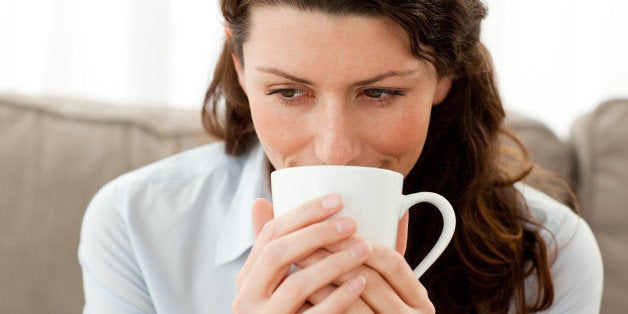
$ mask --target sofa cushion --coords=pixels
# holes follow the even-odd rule
[[[587,220],[596,235],[604,261],[605,273],[605,281],[602,313],[624,313],[628,307],[628,273],[625,269],[628,256],[628,189],[628,100],[614,100],[602,104],[593,112],[581,118],[574,123],[570,138],[577,153],[578,194],[581,204],[583,217]]]
[[[76,258],[81,221],[88,202],[98,189],[108,181],[123,173],[169,155],[211,141],[202,130],[199,112],[166,108],[117,106],[50,98],[32,98],[0,94],[0,283],[0,313],[80,313],[83,305],[83,297],[80,267]]]

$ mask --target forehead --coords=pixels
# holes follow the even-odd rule
[[[320,69],[324,66],[327,70],[340,68],[346,71],[367,70],[381,70],[383,66],[403,69],[416,68],[417,63],[421,63],[412,53],[410,41],[406,32],[394,21],[384,17],[350,16],[333,16],[320,12],[310,12],[283,6],[277,7],[257,7],[252,9],[247,39],[243,45],[245,64],[289,68],[296,70],[303,67]]]

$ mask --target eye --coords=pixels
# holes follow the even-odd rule
[[[387,106],[397,98],[401,96],[405,96],[405,92],[401,90],[386,89],[378,88],[371,88],[369,89],[365,89],[360,92],[363,96],[367,102],[374,103],[381,107]]]
[[[300,104],[307,100],[308,93],[304,90],[293,88],[287,88],[279,88],[271,90],[265,93],[268,96],[272,97],[273,100],[286,106],[295,106]]]
[[[405,94],[404,92],[400,90],[380,89],[365,89],[362,93],[366,96],[373,99],[385,99],[390,98],[396,96],[404,96]]]
[[[364,90],[364,94],[368,97],[377,99],[387,95],[389,93],[385,90],[379,89],[366,89],[368,90]]]
[[[301,90],[288,88],[280,88],[282,89],[278,89],[272,90],[266,93],[266,95],[275,95],[288,99],[294,98],[305,95],[305,92]]]

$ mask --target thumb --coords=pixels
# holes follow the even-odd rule
[[[254,235],[256,239],[257,237],[266,223],[274,218],[273,208],[272,204],[267,199],[259,198],[254,200],[252,207],[252,216],[254,231]]]

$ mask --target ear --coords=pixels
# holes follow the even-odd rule
[[[243,83],[243,69],[241,63],[239,59],[236,55],[235,53],[231,53],[231,57],[238,77],[238,81],[241,87],[245,92],[246,93],[245,85]],[[232,35],[231,30],[227,27],[225,27],[225,35],[228,42],[232,42]]]
[[[448,76],[449,77],[443,77],[439,78],[439,79],[436,86],[435,91],[433,102],[433,105],[437,105],[443,102],[447,96],[451,88],[452,82],[452,78]]]

